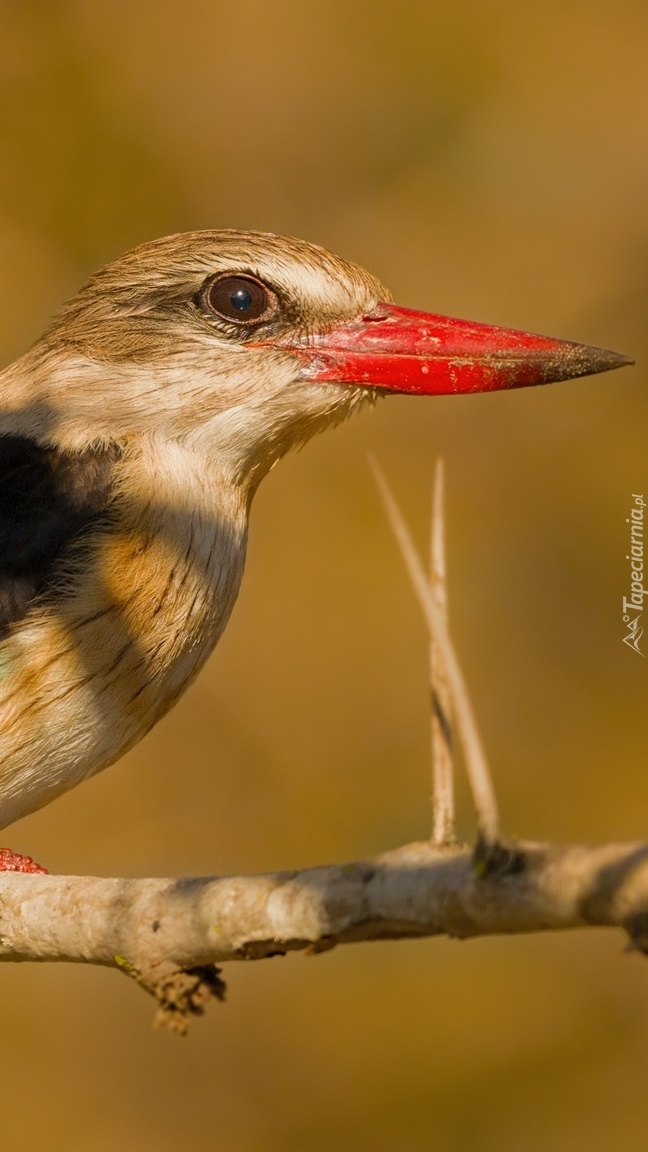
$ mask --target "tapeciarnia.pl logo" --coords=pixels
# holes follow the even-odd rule
[[[626,521],[630,526],[630,553],[625,557],[630,562],[631,594],[623,597],[622,617],[628,631],[622,641],[642,656],[644,655],[639,646],[643,631],[640,621],[644,606],[643,598],[648,592],[643,586],[644,568],[644,546],[643,541],[645,500],[642,494],[632,494],[634,504]]]

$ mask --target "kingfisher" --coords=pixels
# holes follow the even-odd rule
[[[392,393],[430,395],[480,392],[553,382],[632,364],[628,357],[584,345],[398,307],[378,280],[360,267],[303,240],[258,232],[222,230],[178,234],[142,244],[96,273],[60,313],[34,347],[0,374],[0,828],[33,811],[120,758],[170,709],[201,669],[227,624],[242,580],[251,501],[261,480],[286,452]],[[30,858],[2,849],[0,870],[41,870]]]

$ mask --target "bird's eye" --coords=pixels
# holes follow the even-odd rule
[[[273,293],[254,277],[245,275],[226,275],[213,280],[207,289],[206,300],[211,310],[223,319],[241,324],[249,324],[267,318],[274,311],[277,301]]]

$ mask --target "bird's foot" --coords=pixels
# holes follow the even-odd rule
[[[4,848],[0,848],[0,872],[5,871],[25,873],[29,873],[48,874],[46,869],[39,865],[29,856],[18,854],[9,849]]]

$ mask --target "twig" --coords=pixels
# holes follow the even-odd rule
[[[426,621],[430,635],[437,643],[446,668],[459,735],[476,812],[480,844],[487,856],[495,851],[499,836],[499,821],[497,803],[486,758],[460,665],[451,639],[433,596],[421,562],[402,514],[377,463],[370,458],[376,481],[393,531],[413,587]]]
[[[453,843],[455,839],[454,816],[454,770],[452,746],[451,697],[445,664],[437,641],[431,636],[429,649],[430,661],[432,780],[433,821],[432,842],[439,847]],[[444,473],[443,460],[438,458],[435,470],[431,535],[430,584],[437,610],[447,632],[448,622],[445,542],[444,492]]]

